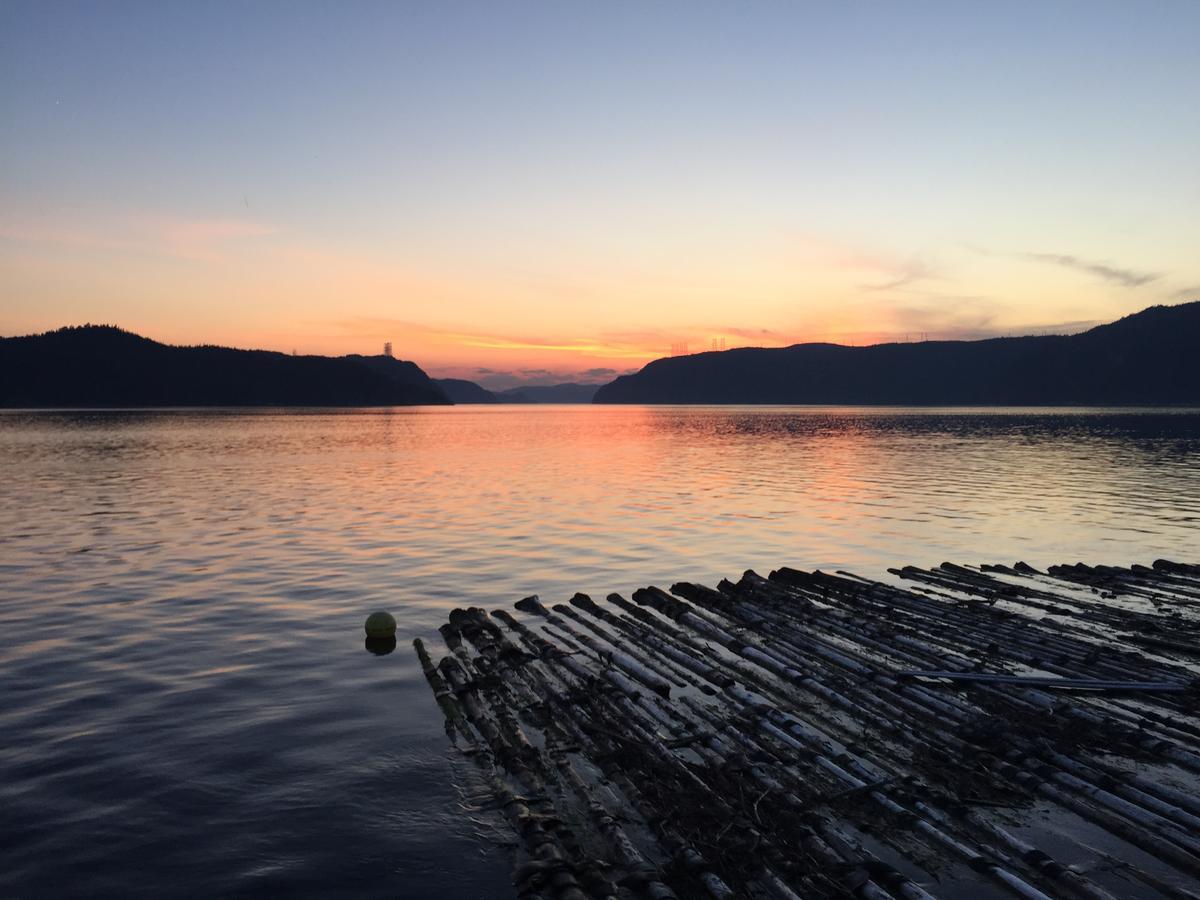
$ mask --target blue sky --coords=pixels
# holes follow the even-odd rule
[[[208,340],[328,352],[368,349],[387,338],[431,368],[465,375],[472,366],[561,372],[639,364],[677,342],[784,343],[802,339],[873,340],[914,332],[967,337],[1099,320],[1200,293],[1200,165],[1200,4],[782,4],[22,3],[0,2],[0,334],[30,331],[82,320],[113,321],[166,340]]]

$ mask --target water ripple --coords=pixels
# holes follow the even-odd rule
[[[465,408],[432,410],[0,413],[0,733],[0,845],[6,847],[0,894],[17,896],[339,894],[443,898],[507,895],[507,865],[483,810],[469,799],[471,770],[447,751],[441,723],[404,641],[429,634],[453,605],[504,605],[530,592],[558,601],[579,590],[597,594],[683,579],[705,582],[782,564],[850,568],[877,575],[889,565],[943,561],[1149,561],[1158,556],[1195,558],[1200,507],[1200,415],[1184,411],[737,409],[603,407]],[[383,658],[363,652],[362,619],[377,606],[393,610],[400,623],[401,651]]]

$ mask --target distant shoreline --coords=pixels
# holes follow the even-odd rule
[[[599,409],[644,407],[659,409],[732,409],[736,408],[814,410],[833,409],[894,411],[908,409],[925,411],[944,410],[954,412],[977,410],[985,411],[1008,410],[1013,411],[1060,412],[1135,412],[1200,413],[1200,403],[1152,404],[1047,403],[1043,404],[826,403],[522,403],[386,404],[260,404],[192,405],[92,406],[0,406],[0,413],[79,412],[303,412],[409,410],[490,409],[511,411],[568,407],[586,409]]]
[[[657,359],[635,374],[619,377],[596,392],[595,403],[665,403],[982,406],[1186,406],[1200,404],[1200,366],[1195,365],[1196,347],[1200,346],[1200,305],[1200,301],[1171,306],[1157,306],[1075,335],[998,338],[974,341],[935,341],[854,347],[817,343],[770,349],[752,347]]]
[[[1078,334],[858,346],[812,343],[780,348],[739,348],[662,358],[606,384],[573,383],[522,386],[494,392],[464,379],[431,379],[417,364],[387,355],[307,356],[210,346],[171,346],[110,326],[69,327],[38,335],[0,339],[0,409],[269,407],[284,408],[386,408],[399,406],[589,404],[882,407],[1200,407],[1200,368],[1194,361],[1200,343],[1200,301],[1171,306],[1157,306]]]

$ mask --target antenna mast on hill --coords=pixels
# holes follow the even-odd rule
[[[389,357],[393,357],[393,347],[392,342],[389,341],[384,343],[383,355]]]

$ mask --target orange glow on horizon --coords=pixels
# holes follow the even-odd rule
[[[649,260],[637,249],[604,258],[583,249],[550,261],[531,259],[521,264],[398,256],[383,246],[342,247],[260,221],[230,217],[200,219],[146,213],[113,220],[106,229],[91,221],[0,221],[0,254],[12,298],[0,315],[0,333],[20,335],[88,321],[114,324],[170,344],[203,343],[328,355],[380,352],[385,341],[436,377],[605,381],[662,357],[684,343],[693,354],[723,340],[725,348],[782,346],[815,341],[856,345],[922,339],[965,339],[1085,326],[1149,306],[1155,297],[1119,286],[1099,290],[1076,272],[959,249],[953,267],[843,239],[788,233],[765,234],[757,243],[716,246],[700,257],[689,248]],[[955,283],[968,271],[1011,300],[954,294]]]

